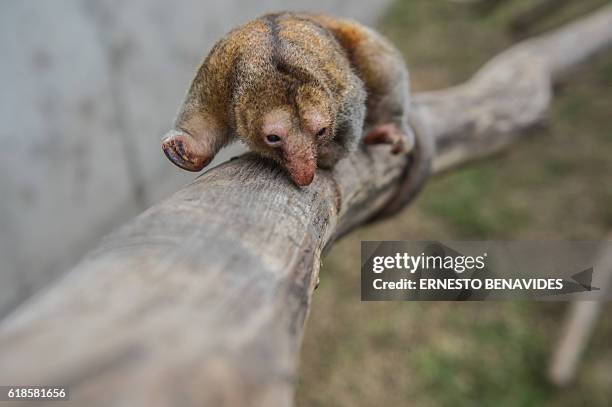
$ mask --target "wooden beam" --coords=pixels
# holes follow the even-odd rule
[[[100,406],[291,406],[300,343],[320,265],[321,254],[339,237],[365,222],[383,208],[398,187],[405,165],[404,159],[390,156],[384,146],[361,151],[340,163],[333,171],[319,171],[312,186],[297,189],[277,167],[247,154],[207,172],[163,202],[149,209],[106,239],[72,271],[11,314],[0,326],[0,384],[68,385],[75,405]],[[551,101],[551,82],[556,76],[609,45],[612,38],[612,7],[608,7],[549,35],[517,45],[493,59],[467,83],[447,90],[415,95],[414,118],[438,147],[433,167],[439,171],[491,153],[515,141],[522,130],[541,121]]]

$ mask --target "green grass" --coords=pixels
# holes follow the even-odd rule
[[[530,213],[527,209],[503,199],[498,190],[498,181],[504,177],[496,173],[495,167],[492,163],[482,164],[487,168],[469,168],[447,175],[434,184],[423,199],[423,207],[429,216],[443,220],[457,233],[467,239],[490,238],[506,236],[511,236],[513,232],[530,220]],[[439,199],[446,194],[446,199]]]
[[[435,404],[443,406],[460,406],[489,405],[525,406],[540,405],[544,403],[551,390],[545,383],[540,367],[546,362],[547,349],[540,336],[533,334],[533,330],[523,323],[524,311],[511,305],[505,309],[506,317],[469,324],[459,323],[453,328],[466,332],[469,340],[462,340],[462,347],[450,352],[436,348],[428,349],[419,356],[415,367],[430,385],[429,392],[439,395]]]
[[[612,322],[604,310],[591,345],[583,358],[577,383],[562,391],[549,386],[545,379],[546,365],[561,328],[567,304],[518,302],[478,303],[361,303],[360,298],[359,260],[360,240],[527,239],[602,239],[612,227],[612,51],[573,71],[558,87],[544,128],[534,130],[508,151],[434,178],[414,205],[395,218],[359,229],[337,244],[323,263],[320,287],[315,293],[303,346],[296,405],[302,406],[608,406],[612,399]],[[510,0],[490,15],[480,15],[447,0],[401,0],[393,5],[379,27],[404,53],[411,69],[414,90],[443,88],[464,81],[491,57],[514,42],[507,28],[512,16],[533,2],[529,0]],[[571,6],[534,28],[534,33],[547,30],[603,3],[599,0],[576,0]]]

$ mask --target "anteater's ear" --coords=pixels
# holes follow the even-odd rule
[[[186,170],[196,172],[201,170],[212,161],[216,152],[213,152],[203,140],[196,140],[193,136],[186,132],[181,130],[171,130],[163,136],[162,144],[162,148],[165,154],[170,161],[179,167]]]

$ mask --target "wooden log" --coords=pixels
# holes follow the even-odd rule
[[[339,163],[333,171],[319,171],[312,186],[297,189],[277,167],[247,154],[210,170],[160,204],[152,207],[108,238],[69,273],[7,317],[0,326],[0,384],[68,385],[74,405],[101,406],[291,406],[298,352],[323,252],[340,236],[361,225],[382,209],[397,189],[405,167],[405,159],[389,155],[386,146],[366,149]],[[492,153],[518,139],[521,130],[541,121],[551,100],[551,81],[557,75],[610,44],[612,37],[612,6],[549,35],[517,45],[493,59],[466,84],[446,90],[415,95],[414,118],[438,146],[434,167],[437,171]]]

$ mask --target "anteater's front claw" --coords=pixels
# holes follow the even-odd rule
[[[196,143],[190,135],[177,131],[170,131],[165,137],[162,142],[162,149],[169,160],[180,168],[190,171],[196,172],[202,170],[213,158],[201,154],[193,153],[198,150],[196,145]]]
[[[370,130],[364,139],[364,143],[368,145],[387,144],[392,146],[391,153],[395,155],[398,154],[404,154],[409,152],[413,149],[414,137],[409,128],[404,131],[395,123],[389,123],[387,124],[379,125]]]

